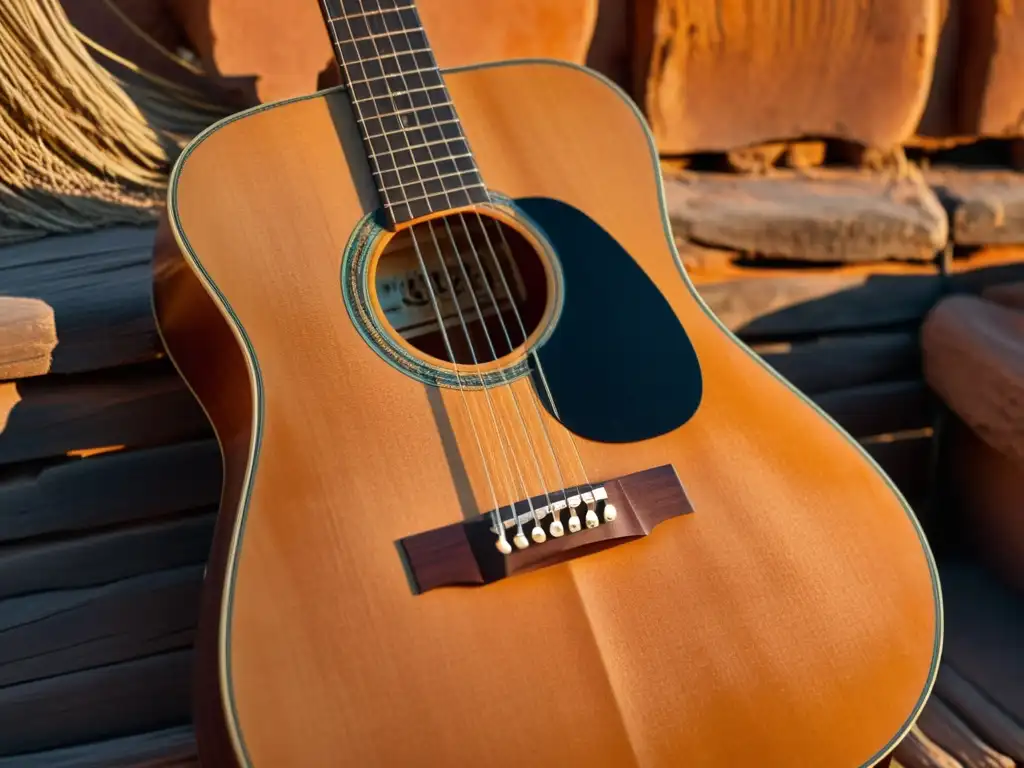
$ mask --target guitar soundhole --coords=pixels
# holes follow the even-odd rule
[[[374,270],[373,283],[384,319],[406,344],[433,358],[462,365],[485,364],[509,356],[538,332],[554,289],[552,265],[518,229],[488,215],[472,213],[450,215],[418,223],[397,233],[384,245]]]

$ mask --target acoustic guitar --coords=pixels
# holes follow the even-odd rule
[[[200,755],[205,766],[286,766],[868,766],[881,761],[916,720],[934,680],[943,635],[938,580],[927,542],[906,502],[859,445],[725,329],[689,282],[670,235],[656,150],[640,112],[616,86],[588,69],[544,59],[439,70],[412,0],[326,0],[322,11],[343,75],[343,86],[235,114],[195,138],[174,166],[168,208],[177,248],[163,244],[155,262],[154,308],[168,353],[211,419],[223,452],[225,484],[199,628],[196,715]]]

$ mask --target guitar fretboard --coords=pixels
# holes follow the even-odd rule
[[[353,106],[383,206],[394,224],[460,206],[485,202],[488,198],[468,142],[412,0],[321,0],[326,22]]]

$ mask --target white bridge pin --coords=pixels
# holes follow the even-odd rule
[[[496,547],[501,554],[507,555],[512,552],[512,547],[505,536],[500,536],[496,542]]]
[[[617,510],[615,506],[609,502],[605,506],[603,511],[603,515],[605,522],[613,522],[617,517]]]
[[[538,523],[532,528],[531,537],[535,543],[540,544],[546,542],[546,535],[542,526]]]
[[[563,525],[560,520],[554,520],[549,527],[549,531],[552,537],[558,538],[564,535],[564,529]]]
[[[527,548],[529,545],[529,541],[526,536],[522,533],[518,533],[513,537],[513,542],[517,548],[521,550]]]
[[[573,533],[580,531],[582,526],[579,517],[573,512],[569,519],[568,523],[569,531]]]
[[[592,529],[598,527],[599,523],[598,517],[595,511],[591,510],[588,510],[585,516],[585,523],[587,528]]]

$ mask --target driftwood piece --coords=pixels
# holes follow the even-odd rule
[[[0,599],[53,590],[68,590],[98,585],[146,573],[205,562],[212,537],[215,512],[204,513],[111,530],[85,536],[10,545],[0,548]]]
[[[1016,721],[986,697],[986,695],[947,664],[940,667],[934,691],[941,699],[949,704],[966,723],[989,744],[997,750],[1019,762],[1024,763],[1024,725]]]
[[[972,296],[951,296],[942,300],[929,314],[922,327],[923,368],[929,385],[966,424],[994,448],[1008,456],[1024,461],[1024,314]]]
[[[130,368],[64,377],[50,376],[0,384],[0,464],[59,456],[74,451],[112,446],[137,447],[164,444],[210,436],[212,430],[201,409],[168,362],[159,361]]]
[[[741,177],[718,174],[693,174],[665,178],[666,205],[676,235],[709,245],[750,253],[813,262],[876,262],[888,259],[931,261],[948,240],[948,217],[935,195],[915,173],[895,182],[877,174],[836,170],[820,170],[798,174],[780,171],[763,177]]]
[[[930,82],[938,31],[937,4],[902,0],[890,0],[882,6],[838,0],[803,0],[799,2],[729,3],[718,0],[697,3],[684,0],[650,0],[637,4],[636,42],[637,68],[644,82],[641,100],[662,153],[723,151],[742,146],[809,136],[845,138],[871,145],[888,146],[899,144],[912,133]]]
[[[970,768],[1015,768],[1015,761],[1008,756],[998,752],[985,743],[951,710],[938,697],[932,696],[918,719],[917,727],[937,745]]]
[[[51,677],[191,646],[198,617],[199,594],[203,576],[203,564],[146,574],[92,587],[35,594],[0,601],[0,687]]]
[[[945,613],[944,662],[981,691],[987,698],[1019,723],[1024,723],[1024,655],[1019,650],[1024,647],[1024,612],[1020,593],[1014,591],[979,567],[947,563],[941,572]]]
[[[951,212],[951,236],[954,242],[963,245],[977,245],[1024,244],[1024,173],[1007,170],[962,170],[946,168],[936,168],[925,173],[925,178]]]
[[[201,440],[146,449],[108,453],[82,458],[64,458],[51,461],[11,466],[0,470],[0,542],[48,533],[78,531],[96,527],[170,514],[215,504],[219,499],[221,476],[220,454],[215,440]]]
[[[946,752],[923,733],[919,727],[915,725],[893,751],[894,759],[907,768],[968,768]]]
[[[0,688],[0,757],[8,757],[188,724],[190,708],[192,650],[188,649],[163,654],[18,685]]]
[[[0,379],[33,375],[87,371],[153,359],[161,349],[150,308],[151,252],[155,231],[153,227],[114,227],[87,234],[53,237],[0,249]],[[11,302],[11,298],[36,302],[30,315],[24,302]],[[53,352],[49,361],[46,349]]]
[[[917,332],[895,332],[827,337],[805,342],[752,345],[753,350],[796,387],[806,394],[816,394],[845,388],[862,386],[885,381],[920,377],[919,349]]]
[[[696,283],[697,291],[715,314],[726,326],[751,343],[797,336],[814,336],[840,332],[886,329],[898,324],[918,322],[941,296],[942,282],[936,270],[928,265],[915,268],[878,265],[873,268],[849,267],[837,269],[778,270],[760,269],[735,270],[728,278]]]
[[[842,427],[854,437],[860,438],[919,429],[931,425],[932,415],[927,388],[922,380],[885,382],[817,394],[811,398]]]
[[[39,299],[4,296],[0,295],[0,380],[11,379],[37,375],[50,370],[53,351],[57,344],[57,336],[53,309],[45,302]]]
[[[32,754],[23,754],[13,757],[0,757],[0,768],[191,768],[198,765],[194,731],[191,726],[179,726],[162,730]]]

